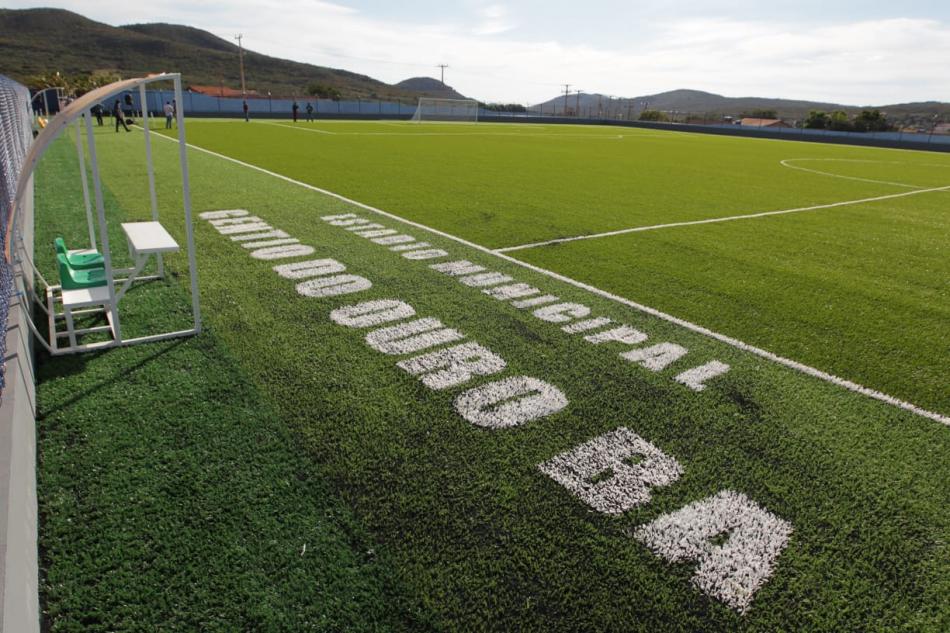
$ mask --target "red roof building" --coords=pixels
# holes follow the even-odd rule
[[[746,126],[768,128],[789,128],[790,126],[780,119],[747,118],[742,118],[739,125]]]
[[[221,97],[238,98],[242,97],[241,90],[230,88],[223,86],[197,85],[189,85],[187,89],[192,92],[210,96]],[[247,94],[250,96],[255,96],[257,91],[248,89]]]

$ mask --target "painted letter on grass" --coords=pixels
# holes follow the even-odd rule
[[[637,529],[634,536],[657,554],[672,563],[687,561],[698,562],[692,581],[699,589],[742,613],[748,609],[756,592],[773,573],[775,561],[786,546],[792,531],[790,524],[761,507],[741,493],[727,490],[660,517],[651,523]],[[717,545],[712,540],[721,535],[727,535],[726,541]]]
[[[459,414],[471,423],[488,428],[505,428],[517,426],[528,421],[556,413],[561,410],[568,404],[568,400],[559,389],[538,379],[524,376],[517,376],[504,379],[476,387],[464,392],[455,399],[455,407]]]
[[[683,470],[678,462],[647,441],[625,428],[621,427],[591,440],[540,465],[539,469],[569,490],[580,499],[598,511],[610,514],[617,514],[650,502],[652,489],[669,485],[679,478]]]

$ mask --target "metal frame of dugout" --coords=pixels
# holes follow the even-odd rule
[[[31,319],[28,324],[36,337],[50,353],[55,355],[96,350],[194,335],[200,332],[201,324],[183,109],[181,77],[178,73],[162,74],[119,81],[86,93],[63,108],[38,135],[31,146],[18,179],[16,196],[7,227],[5,253],[8,262],[17,264],[18,294],[21,303],[29,297],[47,313],[49,328],[49,342],[42,336]],[[180,247],[160,222],[147,109],[142,110],[144,141],[152,221],[121,224],[135,266],[128,268],[113,268],[93,125],[91,108],[121,93],[137,87],[143,104],[147,84],[173,80],[177,111],[177,126],[187,252],[189,265],[193,328],[132,338],[123,338],[119,308],[123,296],[135,282],[165,278],[163,254],[179,251]],[[100,243],[105,283],[91,287],[64,289],[62,284],[50,285],[32,262],[18,226],[17,215],[25,199],[33,173],[40,159],[53,141],[74,124],[76,132],[76,142],[89,238],[89,248],[69,251],[67,256],[97,253],[96,228]],[[74,319],[75,315],[105,313],[107,325],[76,329]],[[94,220],[81,133],[84,122],[92,176],[96,216]],[[24,264],[28,264],[29,268],[45,289],[45,296],[40,297],[24,276]],[[109,333],[109,340],[80,344],[78,336],[93,333]],[[148,260],[154,256],[157,263],[157,275],[140,275]]]

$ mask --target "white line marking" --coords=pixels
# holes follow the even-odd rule
[[[600,296],[677,325],[693,332],[707,336],[723,343],[793,369],[810,376],[938,422],[950,428],[950,416],[930,411],[916,405],[790,359],[786,358],[655,309],[608,292],[549,270],[524,262],[461,238],[351,199],[330,191],[302,182],[264,168],[188,143],[187,147],[271,176],[284,181],[325,195],[351,205],[434,234],[527,269]],[[173,142],[178,140],[158,133],[157,136]]]
[[[340,133],[320,129],[311,127],[298,127],[295,125],[288,125],[270,121],[257,121],[260,123],[291,129],[299,129],[310,132],[328,135],[339,135]]]
[[[700,220],[671,223],[623,229],[601,233],[554,239],[545,241],[500,248],[493,251],[498,254],[555,244],[607,237],[631,233],[686,226],[709,224],[804,212],[886,200],[933,192],[950,190],[950,185],[941,187],[926,189],[918,189],[911,191],[875,197],[791,209],[779,210],[750,214]]]
[[[923,187],[902,183],[857,177],[837,174],[790,164],[794,161],[824,161],[847,162],[875,163],[898,164],[904,164],[899,161],[881,161],[850,159],[843,159],[823,158],[819,159],[809,158],[798,158],[796,159],[787,159],[780,161],[781,165],[788,168],[819,175],[869,183],[889,185],[913,189],[920,189]]]
[[[296,126],[287,124],[264,122],[270,125],[296,130],[346,136],[394,136],[427,137],[468,136],[505,137],[533,137],[557,139],[562,138],[591,138],[613,140],[619,140],[625,137],[619,134],[586,134],[574,133],[564,134],[513,132],[330,132],[313,128]]]

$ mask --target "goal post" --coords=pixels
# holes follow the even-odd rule
[[[476,123],[478,119],[479,104],[476,100],[458,99],[442,99],[421,97],[411,121],[416,122],[471,122]]]

